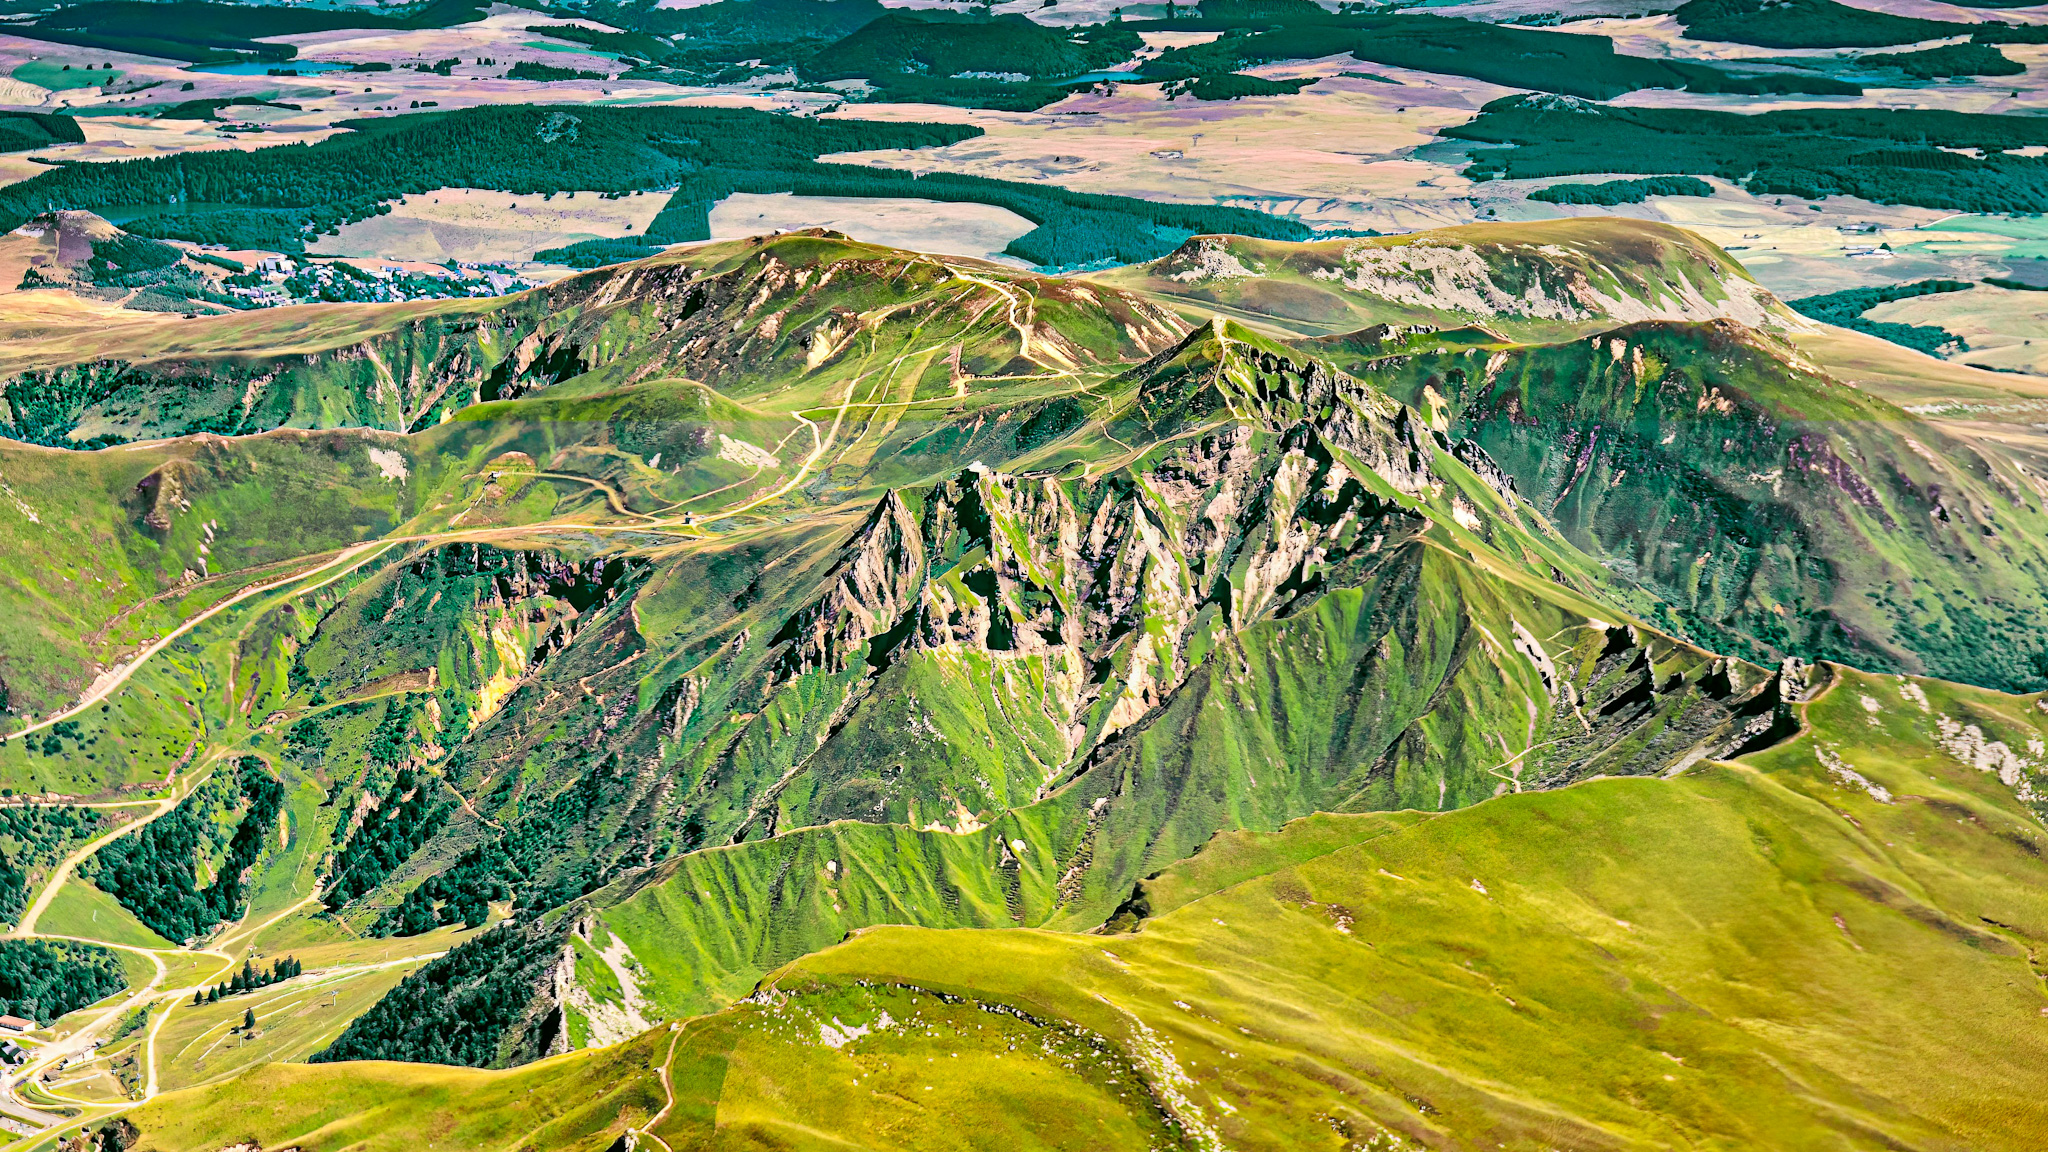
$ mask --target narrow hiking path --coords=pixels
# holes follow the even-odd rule
[[[174,782],[170,794],[157,800],[130,803],[153,803],[155,807],[153,811],[121,825],[89,841],[63,858],[53,869],[13,930],[5,934],[5,938],[27,938],[44,935],[36,931],[38,921],[60,890],[83,861],[115,841],[134,833],[173,810],[205,778],[224,753],[217,751],[208,756],[196,771],[189,771]]]
[[[161,986],[168,976],[169,968],[157,950],[72,936],[45,934],[40,938],[78,941],[147,956],[156,970],[147,984],[111,1005],[97,1010],[99,1016],[69,1035],[37,1047],[30,1059],[19,1068],[0,1073],[0,1112],[34,1111],[32,1106],[23,1103],[18,1096],[18,1086],[39,1077],[43,1072],[95,1047],[102,1033],[119,1023],[138,1008],[145,1010],[159,998]],[[71,1123],[66,1117],[47,1116],[45,1127]]]
[[[375,552],[391,546],[389,541],[370,541],[343,549],[331,562],[272,581],[243,588],[182,623],[100,678],[75,705],[1,737],[10,740],[42,730],[62,721],[78,716],[116,691],[151,657],[159,653],[197,626],[245,600],[293,584],[336,564],[342,564],[365,552]]]
[[[58,895],[92,855],[172,812],[238,746],[217,743],[183,773],[175,774],[167,795],[153,799],[84,802],[24,797],[17,804],[62,804],[137,811],[136,818],[96,836],[65,856],[42,882],[18,923],[4,938],[79,941],[147,957],[155,971],[148,981],[105,1006],[92,1008],[87,1022],[61,1039],[42,1044],[24,1067],[0,1073],[0,1114],[39,1128],[32,1136],[0,1132],[0,1148],[41,1143],[128,1110],[163,1093],[161,1046],[166,1028],[192,996],[224,980],[267,929],[318,902],[318,879],[306,896],[252,924],[245,917],[216,936],[211,943],[160,949],[42,931],[41,922]],[[85,713],[122,689],[155,658],[199,628],[240,606],[269,595],[291,600],[321,591],[397,548],[558,532],[651,534],[702,537],[701,526],[740,518],[801,490],[841,451],[855,415],[911,406],[876,393],[910,358],[943,350],[935,345],[896,356],[885,368],[850,379],[835,398],[790,416],[798,425],[790,436],[809,435],[808,451],[777,484],[728,506],[688,515],[634,513],[612,506],[607,511],[631,517],[626,523],[549,521],[528,525],[457,528],[390,536],[302,559],[297,570],[243,587],[187,618],[105,674],[70,706],[0,737],[26,736]],[[19,1098],[18,1090],[71,1058],[89,1051],[138,1009],[149,1015],[136,1049],[141,1073],[137,1100],[98,1102],[45,1093],[80,1112],[62,1117]],[[436,951],[312,970],[272,988],[296,984],[307,989],[339,984],[375,971],[421,964],[446,954]],[[169,988],[171,957],[203,957],[216,961],[181,978],[201,978],[185,987]],[[667,1068],[680,1036],[673,1038],[660,1072],[667,1103],[645,1128],[656,1127],[674,1107],[674,1093]],[[660,1138],[642,1129],[648,1143],[666,1149]],[[464,808],[491,823],[459,792]],[[1002,293],[1014,318],[1020,302]]]

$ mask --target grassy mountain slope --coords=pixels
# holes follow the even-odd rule
[[[852,979],[996,999],[1122,1037],[1127,1050],[1154,1052],[1156,1084],[1181,1071],[1181,1123],[1236,1147],[1336,1147],[1393,1136],[1444,1147],[1858,1146],[2021,1147],[2040,1123],[2033,1086],[2044,988],[2027,960],[2042,931],[2038,815],[2019,799],[2037,785],[2038,753],[2002,777],[1954,754],[1948,724],[2038,746],[2043,728],[2033,701],[1848,673],[1812,709],[1816,732],[1743,763],[1664,781],[1608,781],[1511,798],[1389,830],[1377,816],[1360,819],[1359,842],[1232,884],[1111,939],[1021,933],[969,938],[902,929],[873,932],[776,975],[771,986],[793,992]],[[1931,977],[1944,991],[1937,999],[1911,993]]]
[[[809,377],[798,398],[815,402],[845,380],[835,369],[859,362],[859,355],[919,337],[940,341],[938,386],[948,388],[963,375],[992,375],[1021,356],[1030,341],[1076,365],[1149,353],[1179,334],[1180,324],[1153,304],[968,260],[940,260],[852,242],[826,232],[707,245],[573,278],[507,298],[350,306],[306,306],[198,319],[168,335],[159,324],[105,331],[63,331],[13,342],[0,363],[0,392],[10,405],[5,423],[14,438],[56,445],[97,436],[114,441],[196,432],[249,433],[280,427],[366,426],[398,431],[421,430],[479,401],[510,397],[592,372],[614,385],[656,375],[691,377],[739,396],[775,391],[794,374]],[[727,388],[742,370],[748,388]]]
[[[1061,480],[972,468],[932,488],[887,495],[859,525],[805,602],[669,657],[614,606],[600,660],[563,656],[503,713],[520,719],[481,728],[457,786],[479,799],[481,816],[451,821],[440,859],[477,840],[484,817],[561,840],[515,880],[525,894],[683,852],[592,896],[582,934],[621,942],[640,974],[601,1011],[550,980],[560,1013],[516,1012],[496,1058],[528,1057],[582,1031],[593,1011],[650,1019],[697,1012],[741,994],[764,970],[871,923],[1091,925],[1110,915],[1140,877],[1188,854],[1222,828],[1271,828],[1318,809],[1449,808],[1597,774],[1653,773],[1736,747],[1770,727],[1784,688],[1778,679],[1625,624],[1626,615],[1527,569],[1596,571],[1483,474],[1484,457],[1454,453],[1410,408],[1220,323],[1112,383],[1105,427],[1162,444],[1119,470]],[[420,1008],[396,1002],[360,1020],[361,1055],[397,1050]],[[528,925],[522,963],[539,966],[585,912]],[[570,676],[597,702],[566,692]]]
[[[2033,623],[2048,606],[2047,489],[2036,464],[1992,446],[1968,443],[1826,373],[1786,343],[1722,320],[1706,324],[1641,323],[1566,344],[1386,357],[1375,348],[1343,349],[1337,359],[1414,403],[1439,395],[1454,435],[1473,438],[1515,479],[1520,491],[1574,541],[1672,606],[1663,620],[1708,646],[1765,660],[1775,651],[1849,660],[1865,667],[1923,672],[2015,691],[2048,684],[2048,654]]]
[[[1192,326],[1157,296],[882,250],[823,233],[704,247],[433,316],[469,352],[414,338],[411,310],[336,309],[333,329],[260,370],[298,390],[344,360],[413,361],[397,426],[193,435],[84,453],[23,445],[9,492],[81,518],[16,545],[23,622],[64,659],[17,704],[45,714],[109,664],[184,622],[106,701],[0,750],[9,786],[85,792],[240,769],[282,782],[280,824],[247,845],[250,930],[235,945],[402,959],[458,941],[345,1026],[318,1070],[284,1072],[258,1108],[213,1093],[185,1063],[165,1082],[201,1085],[177,1114],[137,1113],[188,1146],[245,1119],[264,1144],[347,1146],[479,1101],[461,1140],[499,1143],[495,1080],[376,1073],[400,1102],[380,1121],[348,1062],[382,1058],[535,1068],[524,1132],[570,1105],[553,1072],[622,1052],[602,1095],[535,1145],[604,1148],[653,1117],[649,1062],[675,1052],[671,1147],[870,1131],[879,1145],[940,1146],[984,1132],[1045,1146],[1317,1145],[1693,1146],[1813,1138],[1819,1123],[1935,1148],[1991,1129],[1968,1109],[1886,1086],[1945,1066],[1962,1024],[1881,1053],[1866,1038],[1902,1019],[1808,971],[1846,931],[1869,989],[1923,970],[1972,989],[2017,961],[1993,936],[2033,931],[2007,898],[2044,742],[2032,698],[1805,668],[1802,653],[2026,686],[2025,623],[2039,613],[2031,473],[1828,378],[1769,333],[1776,306],[1682,232],[1606,222],[1593,231],[1473,230],[1406,243],[1262,249],[1268,279],[1322,293],[1340,334],[1290,345],[1220,318]],[[1793,718],[1803,708],[1835,743],[1808,749],[1821,774],[1896,815],[1927,770],[1996,833],[1946,865],[1886,854],[1867,885],[1836,866],[1874,848],[1814,812]],[[1845,928],[1779,922],[1846,885],[1992,965],[1976,970],[1836,905]],[[1570,903],[1594,901],[1663,935],[1633,952]],[[1714,1073],[1693,1097],[1639,1075],[1652,1059]],[[919,1109],[923,1061],[974,1064]],[[1642,1049],[1652,1004],[1692,1048]],[[1909,571],[1929,608],[1861,587]],[[1797,1087],[1735,1093],[1773,1061]],[[1758,974],[1748,945],[1813,959]],[[1220,240],[1181,256],[1253,270]],[[263,353],[211,328],[221,363]],[[1800,1016],[1801,980],[1843,1018]],[[1201,1034],[1174,1000],[1236,1024]],[[49,571],[112,588],[58,593]],[[1510,1011],[1554,1014],[1526,1037]],[[883,1097],[844,1090],[873,1072]]]
[[[496,1123],[495,1100],[514,1084],[555,1100],[594,1059],[616,1059],[624,1083],[647,1092],[643,1062],[670,1044],[674,1102],[653,1131],[672,1149],[810,1145],[822,1132],[858,1133],[867,1148],[967,1147],[990,1131],[1021,1147],[1159,1147],[1161,1120],[1175,1143],[1196,1148],[1857,1146],[2021,1148],[2038,1125],[2041,983],[2026,959],[2045,931],[2038,815],[2043,714],[2035,699],[1833,668],[1818,699],[1800,706],[1808,731],[1765,752],[1670,779],[1604,779],[1439,814],[1321,816],[1272,834],[1227,836],[1145,885],[1152,913],[1118,935],[876,928],[778,972],[745,1003],[623,1047],[495,1074],[422,1069],[386,1105],[412,1125]],[[321,1108],[297,1093],[255,1093],[249,1079],[168,1097],[134,1113],[146,1148],[195,1148],[228,1135],[321,1150],[376,1130],[377,1111],[346,1094],[390,1082],[389,1064],[253,1073],[327,1084]],[[648,1120],[649,1105],[596,1101],[585,1144],[539,1138],[536,1147],[595,1147]],[[444,1077],[476,1077],[468,1103],[432,1099],[422,1088]],[[1049,1106],[1068,1123],[1034,1128]]]
[[[625,515],[630,521],[713,512],[788,486],[828,438],[845,433],[847,481],[887,482],[898,462],[879,447],[883,432],[919,429],[924,404],[1001,405],[1097,364],[1148,355],[1184,331],[1177,317],[1128,296],[961,262],[950,264],[823,236],[792,235],[773,242],[713,245],[498,301],[271,310],[191,321],[168,342],[159,324],[119,330],[90,345],[78,331],[9,343],[6,386],[17,436],[65,444],[70,436],[132,436],[338,425],[417,431],[411,440],[364,431],[184,439],[82,456],[11,447],[0,458],[22,547],[0,551],[0,563],[43,569],[59,555],[67,584],[22,581],[8,587],[17,604],[13,709],[42,711],[80,689],[128,647],[101,632],[113,621],[161,622],[154,599],[177,594],[180,582],[236,583],[264,563],[382,535]],[[915,478],[965,460],[940,460]]]

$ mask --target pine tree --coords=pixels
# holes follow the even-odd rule
[[[254,1030],[256,1023],[256,1018],[252,1007],[245,1009],[242,1027],[245,1031]]]

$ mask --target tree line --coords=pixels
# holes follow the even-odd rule
[[[331,1046],[309,1058],[311,1062],[381,1059],[484,1067],[518,1062],[501,1058],[500,1045],[507,1030],[525,1015],[532,1001],[535,982],[558,953],[553,939],[548,934],[502,926],[466,942],[408,976],[365,1013],[353,1020]]]
[[[408,14],[397,17],[345,10],[325,10],[306,7],[210,3],[191,0],[163,3],[140,0],[98,0],[59,7],[29,22],[8,25],[8,33],[26,38],[191,62],[251,60],[276,62],[294,59],[297,48],[264,39],[343,29],[413,29],[446,27],[479,19],[486,5],[478,0],[431,0]]]
[[[1888,341],[1935,355],[1952,350],[1968,350],[1963,338],[1940,327],[1876,321],[1865,318],[1864,313],[1881,304],[1926,295],[1970,290],[1974,285],[1969,282],[1935,279],[1899,285],[1860,288],[1789,300],[1787,305],[1806,316],[1826,323],[1877,336]]]
[[[1245,18],[1208,19],[1157,26],[1219,28],[1226,34],[1208,43],[1170,49],[1140,66],[1146,78],[1168,81],[1231,73],[1244,66],[1348,53],[1359,60],[1423,71],[1474,78],[1513,87],[1600,100],[1647,88],[1686,89],[1698,92],[1856,94],[1862,90],[1850,82],[1787,71],[1741,72],[1687,61],[1639,57],[1616,52],[1610,38],[1425,15],[1370,15],[1326,12],[1310,4],[1307,10],[1269,19]]]
[[[127,978],[119,960],[111,950],[97,945],[70,941],[0,939],[0,1013],[17,1015],[45,1025],[72,1011],[90,1005],[127,987]]]
[[[436,795],[438,782],[428,774],[401,768],[392,787],[381,797],[377,809],[369,813],[343,844],[322,899],[329,911],[338,910],[377,887],[444,823],[453,805]]]
[[[81,867],[82,874],[124,906],[153,931],[174,942],[195,939],[246,911],[246,879],[270,838],[283,805],[284,789],[260,758],[245,755],[231,772],[219,772],[165,815],[102,848]],[[218,815],[244,803],[248,804],[232,830],[212,882],[202,887],[198,881],[200,862],[221,848]]]
[[[249,960],[230,979],[212,987],[194,992],[193,1006],[216,1003],[222,999],[246,992],[254,991],[303,974],[303,965],[292,957],[287,956],[276,961],[267,969],[255,968]]]
[[[1690,39],[1737,43],[1774,48],[1845,48],[1890,46],[1967,36],[1976,44],[2039,43],[2048,35],[2048,26],[1991,21],[1971,24],[1901,15],[1838,3],[1834,0],[1689,0],[1671,13]]]
[[[211,151],[59,167],[0,190],[0,228],[12,229],[44,211],[144,204],[166,206],[167,211],[134,219],[126,230],[153,237],[297,252],[314,236],[387,210],[390,201],[444,187],[476,187],[523,194],[555,194],[566,191],[620,192],[669,188],[691,174],[743,159],[748,165],[801,168],[826,152],[940,146],[980,134],[966,126],[810,120],[745,110],[686,108],[647,108],[499,106],[348,121],[347,130],[312,145],[293,144],[250,151]]]
[[[1464,173],[1477,181],[1501,177],[1527,179],[1629,170],[1651,175],[1712,175],[1745,185],[1752,194],[1819,198],[1846,194],[1882,203],[1985,213],[2037,213],[2048,209],[2048,159],[2008,151],[2048,145],[2048,119],[1933,110],[1805,109],[1746,114],[1693,109],[1608,107],[1552,96],[1518,96],[1492,101],[1473,121],[1440,130],[1440,136],[1513,147],[1480,150]],[[1981,150],[1982,158],[1955,150]]]

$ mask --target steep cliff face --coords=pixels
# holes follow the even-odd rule
[[[1643,323],[1563,344],[1340,355],[1354,370],[1418,404],[1441,403],[1451,432],[1486,448],[1533,503],[1577,544],[1670,605],[1663,622],[1717,648],[1768,660],[1795,653],[2021,691],[2048,686],[2048,648],[2032,622],[2048,609],[2048,485],[2036,466],[1988,444],[1967,444],[1824,372],[1782,341],[1723,320],[1701,324]]]
[[[1460,807],[1503,793],[1554,787],[1590,776],[1659,773],[1782,735],[1783,710],[1804,685],[1589,612],[1593,604],[1558,586],[1503,576],[1502,549],[1551,547],[1481,450],[1430,433],[1420,415],[1356,380],[1221,326],[1204,330],[1131,375],[1119,417],[1171,436],[1132,464],[1097,475],[1017,474],[981,467],[878,500],[764,636],[734,619],[694,662],[658,655],[637,691],[645,706],[605,730],[614,756],[647,766],[607,776],[631,804],[588,809],[588,830],[651,838],[683,826],[691,841],[727,842],[621,878],[586,902],[591,914],[649,966],[641,994],[661,1014],[696,1011],[740,994],[759,973],[866,924],[907,921],[937,926],[1086,925],[1110,916],[1138,879],[1228,828],[1270,829],[1311,811]],[[510,1050],[530,1048],[552,1009],[525,1011]],[[565,1020],[590,1010],[591,989],[551,991]],[[577,681],[605,700],[625,686],[617,667]],[[613,841],[602,856],[623,863],[661,851]],[[555,948],[553,919],[523,929],[535,949]],[[518,745],[485,739],[479,751],[505,763]],[[521,730],[559,724],[544,707]]]

